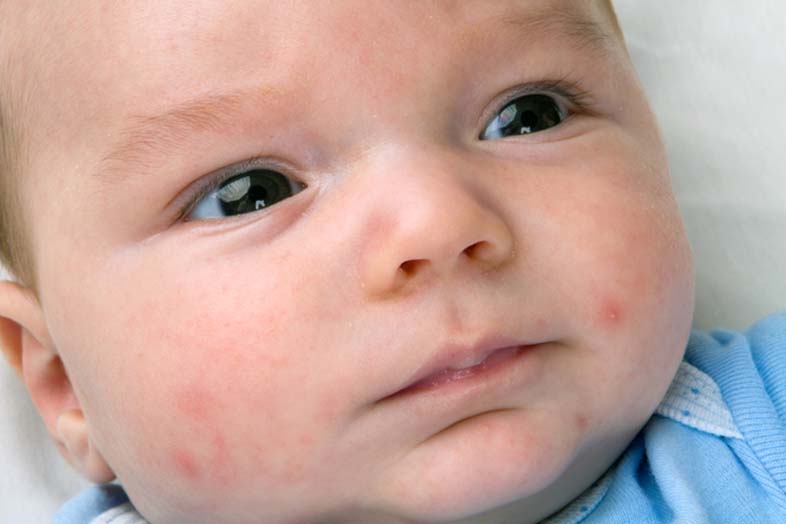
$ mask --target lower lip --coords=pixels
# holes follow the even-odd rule
[[[496,379],[508,368],[517,361],[521,355],[535,346],[520,346],[497,350],[481,363],[471,367],[458,370],[446,369],[395,393],[396,397],[457,387],[464,387],[484,381],[490,381]]]

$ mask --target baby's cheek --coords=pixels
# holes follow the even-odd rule
[[[289,424],[277,416],[286,403],[277,403],[272,400],[267,405],[249,400],[226,402],[202,385],[190,385],[175,393],[173,405],[173,415],[179,422],[181,437],[169,446],[167,462],[171,471],[188,483],[214,487],[228,487],[239,479],[254,476],[273,481],[278,478],[293,483],[304,469],[303,459],[317,442],[315,435],[317,429],[308,425],[307,421],[301,426]]]
[[[593,324],[598,331],[610,334],[625,327],[638,313],[637,306],[651,297],[654,285],[652,273],[642,272],[640,267],[635,267],[630,270],[630,274],[625,282],[621,284],[614,283],[604,284],[598,284],[596,290],[593,315]],[[624,264],[611,267],[625,267]]]
[[[206,389],[198,385],[186,387],[175,394],[171,404],[174,419],[181,421],[181,430],[185,432],[187,438],[176,441],[169,446],[169,456],[166,460],[175,475],[192,484],[207,484],[217,486],[227,486],[231,481],[233,474],[229,452],[222,424],[219,418],[220,402]]]
[[[595,267],[598,275],[587,289],[592,298],[587,307],[587,324],[595,351],[607,355],[595,373],[608,376],[605,403],[619,405],[619,413],[628,413],[631,418],[650,414],[668,385],[684,350],[685,325],[689,327],[692,290],[683,241],[675,235],[674,227],[668,219],[660,221],[643,211],[639,217],[634,214],[617,229],[619,241],[600,253]]]
[[[220,507],[230,494],[246,491],[252,486],[272,497],[286,497],[289,491],[281,486],[295,487],[310,478],[310,468],[319,463],[311,459],[321,443],[319,425],[327,422],[309,415],[316,403],[308,381],[301,377],[292,358],[283,356],[283,352],[263,351],[255,344],[251,348],[248,340],[265,340],[262,336],[245,332],[236,336],[199,336],[186,332],[170,333],[166,337],[166,344],[158,347],[160,354],[173,356],[159,358],[155,366],[137,370],[139,374],[156,375],[158,380],[145,380],[146,393],[129,401],[131,425],[136,427],[132,437],[138,464],[129,464],[130,472],[143,483],[153,485],[151,496],[161,497],[160,504],[171,504],[184,511],[208,512]],[[159,483],[149,483],[148,475],[153,475]],[[299,388],[286,387],[286,384],[300,384]]]
[[[151,505],[161,507],[171,506],[178,512],[202,514],[220,513],[232,497],[250,500],[255,490],[254,501],[264,492],[264,498],[278,503],[293,504],[297,501],[287,499],[296,493],[305,491],[314,469],[319,463],[314,457],[319,448],[319,429],[306,420],[299,424],[289,421],[270,405],[263,407],[260,401],[230,400],[207,385],[192,383],[173,388],[169,396],[169,406],[163,406],[159,414],[148,413],[147,423],[154,426],[139,433],[137,456],[142,464],[134,466],[133,472],[145,494],[158,499]],[[277,404],[280,399],[270,399],[271,404]],[[296,415],[293,405],[292,418]]]
[[[614,297],[604,295],[600,299],[597,308],[595,322],[598,328],[603,331],[610,331],[615,329],[624,321],[623,314],[623,310],[620,302]]]
[[[618,238],[605,253],[600,252],[595,264],[598,277],[592,280],[591,288],[593,299],[592,322],[598,331],[609,334],[638,325],[644,327],[666,313],[673,298],[675,288],[683,285],[681,247],[669,232],[669,224],[650,220],[646,213],[643,217],[634,215],[623,224],[616,224]]]
[[[179,438],[174,439],[168,448],[167,464],[169,469],[185,481],[215,488],[227,487],[251,476],[272,480],[282,477],[292,479],[292,469],[298,470],[303,466],[293,466],[285,457],[304,457],[307,453],[307,448],[316,443],[307,419],[298,425],[281,416],[288,404],[294,421],[297,407],[273,391],[253,398],[254,392],[250,391],[241,398],[221,395],[220,389],[197,383],[193,383],[174,390],[171,408],[175,428]]]

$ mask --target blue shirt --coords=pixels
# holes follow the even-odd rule
[[[762,319],[744,333],[718,329],[707,333],[694,330],[691,334],[685,357],[667,393],[653,416],[609,471],[578,498],[542,524],[786,524],[786,315],[786,311]],[[55,524],[143,524],[147,523],[133,508],[119,486],[110,485],[91,488],[64,506],[55,517]]]

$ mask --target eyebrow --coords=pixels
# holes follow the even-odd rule
[[[108,153],[101,158],[95,171],[96,177],[109,184],[118,183],[140,173],[152,173],[156,171],[157,161],[172,155],[187,146],[187,140],[195,134],[204,133],[219,134],[230,129],[247,107],[258,110],[261,106],[272,103],[282,92],[270,85],[251,89],[245,88],[203,95],[182,102],[160,113],[151,115],[132,115],[129,122],[117,135],[117,140]],[[552,7],[536,10],[518,11],[504,15],[501,20],[501,27],[525,35],[551,35],[567,37],[570,45],[580,50],[603,56],[607,55],[614,38],[596,22],[588,19],[575,9],[562,6]]]
[[[503,18],[503,24],[518,30],[525,34],[547,34],[563,36],[567,37],[570,45],[578,49],[605,56],[609,55],[609,49],[616,41],[615,36],[609,33],[597,22],[588,18],[574,8],[563,6],[541,8],[535,11],[531,10],[508,15]]]
[[[264,87],[251,90],[239,89],[217,93],[209,93],[180,103],[160,113],[151,115],[132,115],[128,124],[119,133],[115,144],[107,154],[102,157],[95,172],[96,176],[104,181],[113,183],[120,182],[135,172],[148,172],[155,169],[155,158],[163,158],[184,147],[187,140],[192,134],[207,133],[219,134],[229,128],[246,106],[252,103],[264,103],[264,99],[277,91],[271,88]]]

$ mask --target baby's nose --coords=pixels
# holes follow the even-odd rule
[[[456,277],[457,272],[490,271],[513,257],[514,237],[489,189],[492,178],[483,181],[483,174],[459,158],[460,154],[402,149],[386,153],[379,161],[364,165],[373,167],[361,175],[373,185],[368,210],[360,260],[360,276],[365,293],[373,295],[386,295],[408,289],[429,279]]]

